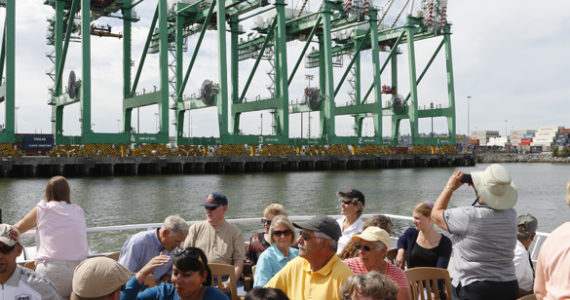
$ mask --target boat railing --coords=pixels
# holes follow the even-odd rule
[[[147,223],[143,224],[132,224],[108,226],[100,226],[87,228],[87,233],[116,231],[135,230],[149,230],[158,228],[162,226],[162,223]],[[540,247],[549,234],[542,232],[537,232],[535,239],[529,248],[529,252],[534,263],[536,263]],[[229,223],[236,224],[245,224],[258,223],[261,219],[258,217],[254,218],[232,218],[226,219]],[[386,216],[395,221],[409,222],[413,221],[413,217],[407,216],[388,214],[383,214]],[[309,215],[307,216],[289,216],[289,218],[292,222],[296,222],[308,220],[315,216]],[[25,236],[34,236],[36,230],[30,230],[23,235]],[[363,214],[362,216],[363,220],[378,214]],[[203,221],[199,220],[197,221],[187,221],[188,225]],[[392,245],[397,240],[397,236],[392,236]],[[336,219],[342,215],[328,215],[331,217]]]

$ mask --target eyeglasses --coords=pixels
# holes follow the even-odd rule
[[[353,200],[345,200],[344,198],[340,198],[338,199],[339,203],[339,204],[343,204],[348,205],[355,204],[355,201]]]
[[[263,218],[261,219],[261,223],[265,225],[265,224],[267,225],[271,225],[271,220],[270,220]]]
[[[16,246],[16,245],[10,247],[10,246],[5,245],[1,247],[0,248],[0,252],[4,254],[7,254],[13,251]]]
[[[367,245],[363,245],[359,243],[357,243],[354,245],[357,250],[360,250],[361,249],[367,252],[372,250],[372,248],[371,247]]]
[[[303,238],[303,240],[307,241],[311,240],[312,237],[307,233],[301,230],[299,233],[299,236]]]
[[[205,209],[208,210],[214,210],[218,208],[220,206],[212,206],[214,207],[205,206]]]
[[[279,231],[273,231],[273,235],[274,235],[278,237],[283,235],[286,236],[290,236],[294,233],[292,231],[288,229],[289,230]]]

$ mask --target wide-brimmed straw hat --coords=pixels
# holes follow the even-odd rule
[[[479,195],[487,205],[494,209],[501,210],[512,208],[517,203],[518,193],[509,173],[504,167],[498,164],[492,164],[483,171],[472,172],[472,179],[475,187]]]

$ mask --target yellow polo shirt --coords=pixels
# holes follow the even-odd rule
[[[339,288],[353,272],[334,254],[326,265],[316,272],[311,271],[310,265],[307,260],[301,257],[297,257],[292,260],[284,267],[267,283],[266,287],[271,287],[280,289],[284,291],[290,299],[310,299],[325,300],[341,299]]]

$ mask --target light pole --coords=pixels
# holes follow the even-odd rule
[[[470,135],[470,102],[471,96],[467,96],[467,127],[467,136],[469,139]]]
[[[19,106],[15,106],[14,117],[14,123],[15,127],[14,129],[14,133],[17,133],[17,112],[19,108]]]
[[[158,124],[158,113],[154,113],[155,117],[155,123],[156,131],[157,133],[159,129]]]
[[[260,113],[260,136],[263,136],[263,115],[264,114]]]
[[[507,123],[508,123],[506,119],[505,121],[505,138],[508,138]]]

